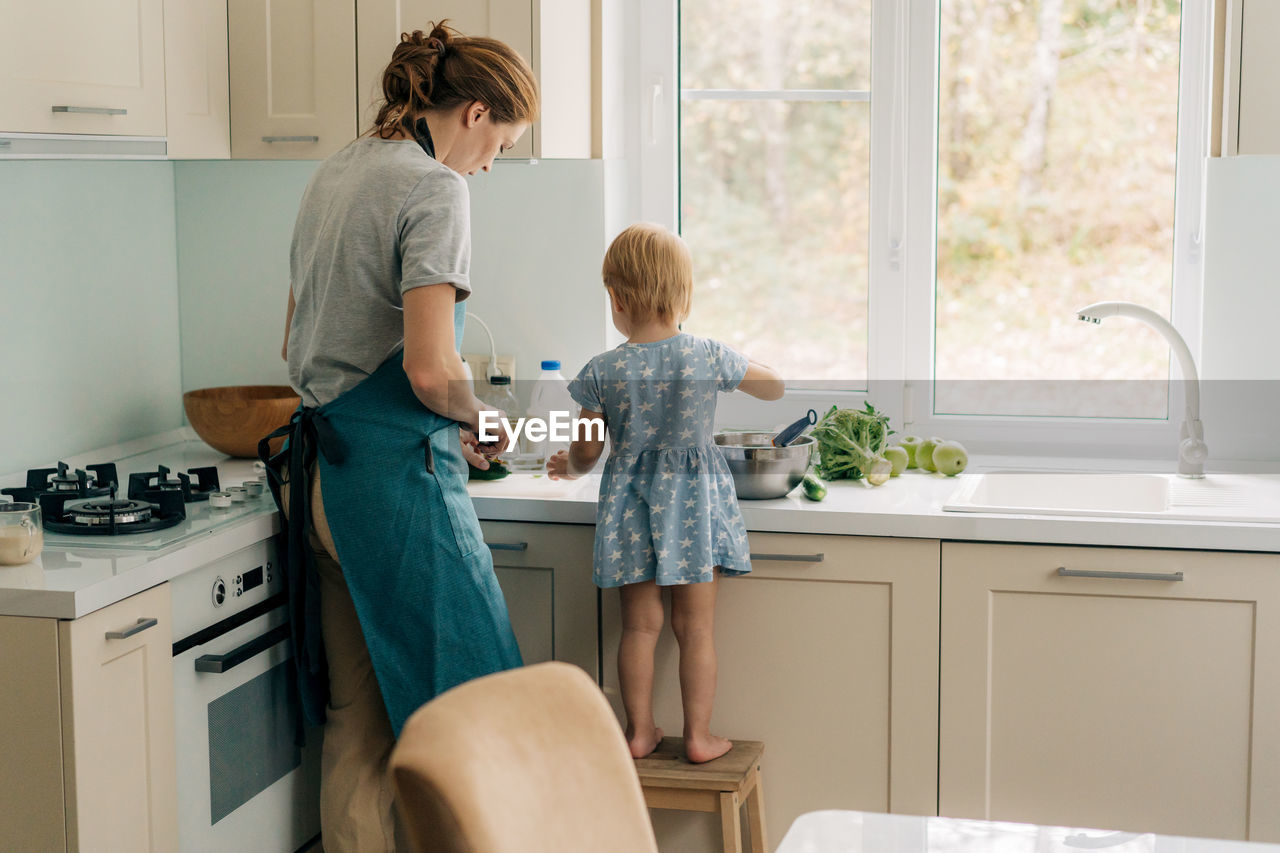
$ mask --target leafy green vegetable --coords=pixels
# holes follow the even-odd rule
[[[820,457],[819,474],[824,479],[866,479],[873,485],[879,485],[888,480],[892,470],[892,463],[880,455],[893,431],[888,428],[888,416],[878,413],[868,401],[863,410],[839,409],[834,405],[814,426],[812,432],[817,441]]]

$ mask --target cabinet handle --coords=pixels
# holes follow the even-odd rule
[[[289,143],[319,143],[319,136],[303,136],[263,136],[262,141],[268,143],[276,143],[280,142]]]
[[[123,108],[95,107],[76,106],[66,105],[55,105],[50,109],[55,113],[70,113],[100,115],[127,115],[127,109]]]
[[[224,673],[245,662],[260,653],[289,638],[291,625],[285,623],[225,654],[219,655],[204,655],[197,658],[194,663],[195,672]]]
[[[513,551],[522,552],[527,550],[528,546],[528,542],[508,543],[489,543],[485,543],[491,550],[500,551]]]
[[[816,563],[825,561],[825,553],[809,554],[788,554],[754,553],[749,553],[749,558],[753,561],[757,560],[766,561],[803,562],[812,562]]]
[[[106,639],[126,639],[157,625],[159,620],[155,618],[142,617],[138,619],[135,625],[120,631],[109,631],[105,633]]]
[[[1064,567],[1058,567],[1057,574],[1061,577],[1073,577],[1144,580],[1179,582],[1184,580],[1184,572],[1160,573],[1127,572],[1121,571],[1114,572],[1086,570],[1071,570]]]

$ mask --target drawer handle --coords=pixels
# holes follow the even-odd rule
[[[66,105],[55,105],[50,109],[55,113],[68,113],[102,115],[127,115],[127,109],[123,108],[95,107],[76,106]]]
[[[204,655],[197,658],[194,663],[195,672],[224,673],[245,662],[262,652],[289,638],[291,628],[287,623],[279,626],[264,634],[225,654],[219,655]]]
[[[489,543],[485,543],[491,550],[498,551],[513,551],[522,552],[527,550],[528,546],[528,542],[506,543]]]
[[[1125,572],[1121,571],[1116,572],[1085,570],[1071,570],[1064,567],[1058,567],[1057,574],[1061,577],[1073,577],[1144,580],[1179,582],[1184,580],[1184,572],[1162,573]]]
[[[319,136],[304,136],[263,136],[262,141],[268,143],[276,143],[280,142],[287,143],[319,143]]]
[[[812,562],[816,563],[825,561],[825,553],[809,554],[788,554],[754,553],[749,554],[750,560],[796,562]]]
[[[135,625],[120,631],[109,631],[105,633],[106,639],[126,639],[157,625],[159,620],[156,618],[143,617],[138,619]]]

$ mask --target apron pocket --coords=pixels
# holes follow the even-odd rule
[[[480,549],[484,544],[477,516],[466,488],[468,472],[460,447],[459,427],[455,424],[430,433],[424,452],[423,463],[431,477],[435,480],[440,490],[460,555],[465,557]]]

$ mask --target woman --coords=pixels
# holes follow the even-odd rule
[[[474,397],[458,353],[469,283],[470,239],[467,175],[489,170],[496,155],[514,145],[538,112],[538,90],[528,63],[506,45],[493,39],[463,37],[442,24],[402,37],[383,76],[384,101],[372,130],[320,164],[303,196],[291,246],[291,285],[284,356],[304,406],[285,429],[290,444],[271,466],[286,469],[273,487],[287,515],[291,604],[303,707],[312,722],[325,721],[320,819],[327,852],[395,849],[388,755],[407,716],[426,700],[460,682],[521,664],[504,602],[465,487],[468,461],[482,469],[506,444],[481,446],[475,438],[484,404]]]

